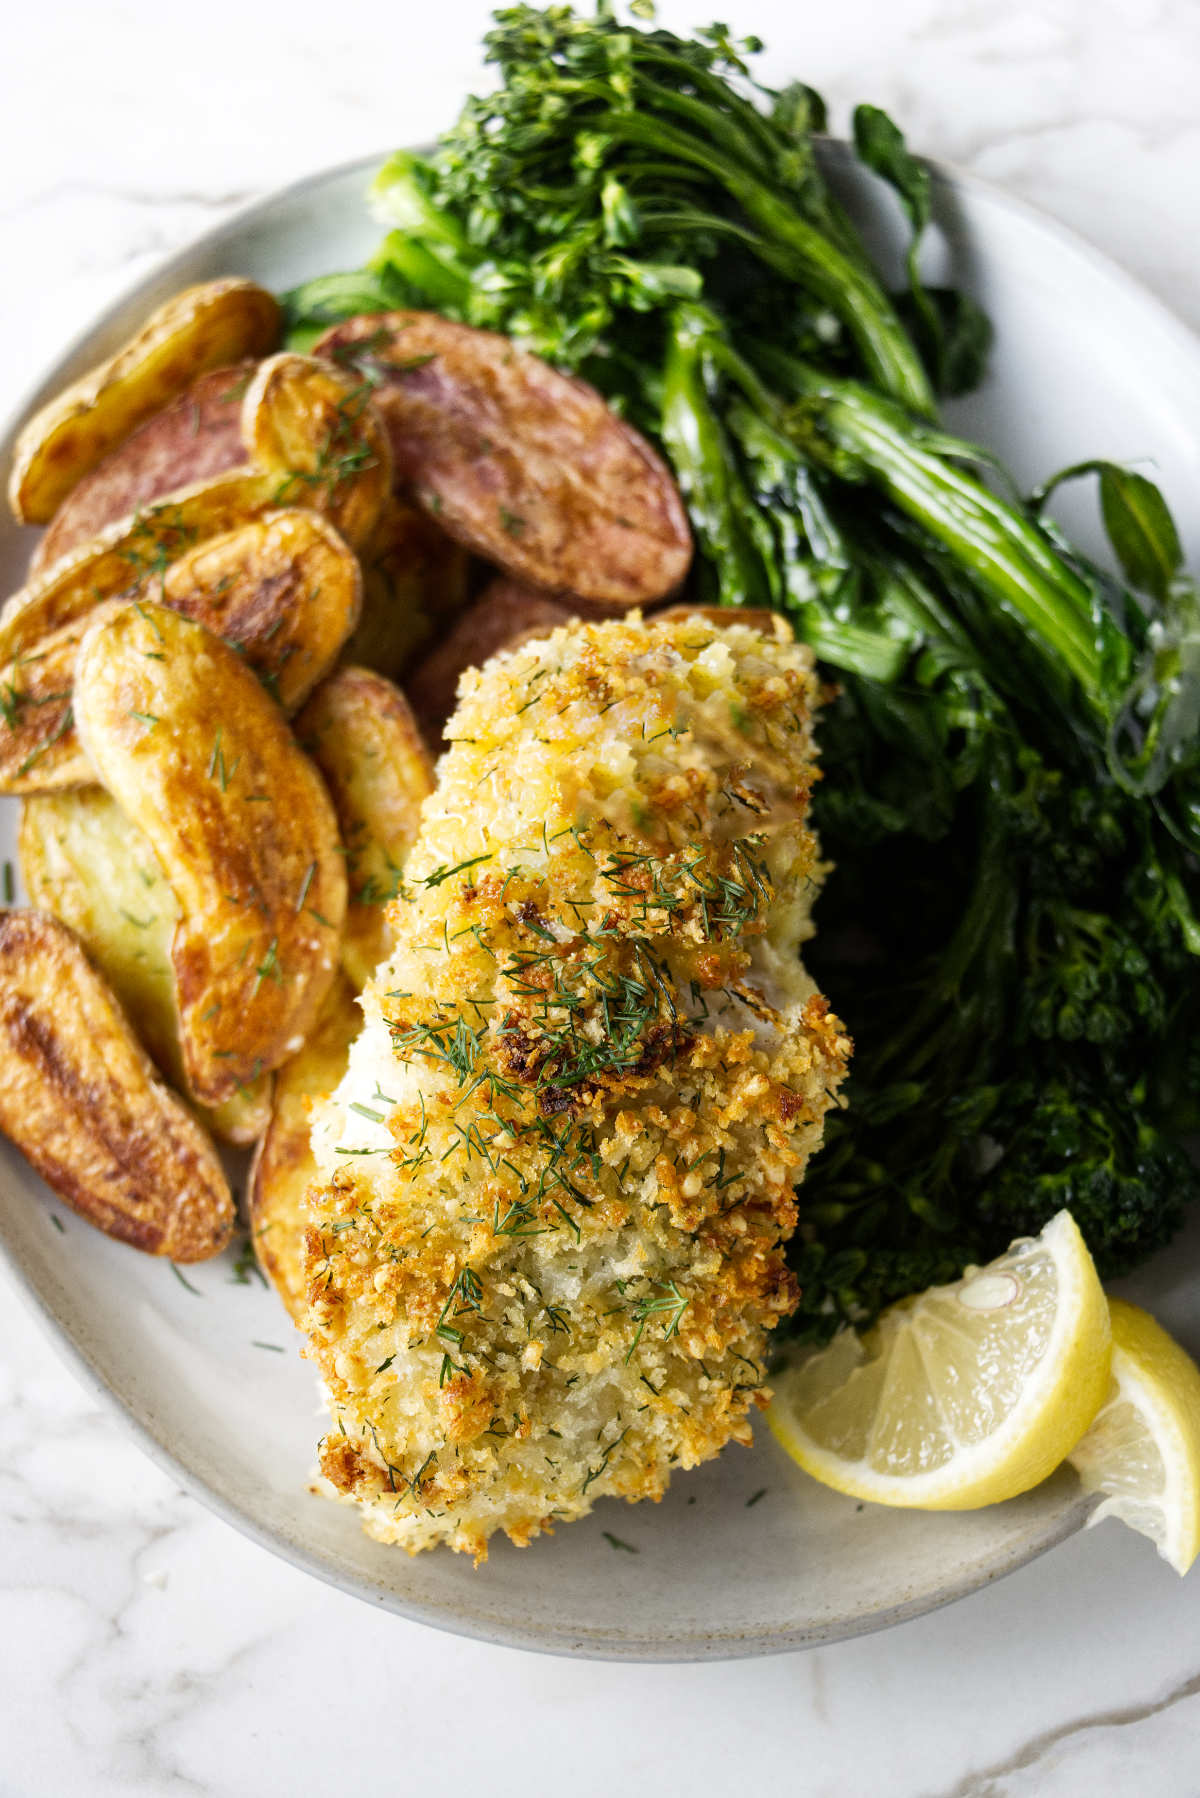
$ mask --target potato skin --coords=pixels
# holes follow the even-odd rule
[[[388,428],[397,482],[433,513],[444,530],[518,580],[589,603],[629,608],[664,598],[680,585],[691,561],[692,543],[683,501],[668,467],[646,441],[612,412],[597,391],[515,346],[509,339],[428,313],[400,311],[354,318],[332,327],[315,345],[315,351],[375,382],[374,402]]]
[[[680,621],[698,616],[715,626],[723,628],[735,623],[761,630],[769,636],[776,635],[781,627],[794,640],[794,634],[790,622],[783,614],[762,608],[693,606],[685,604],[677,604],[655,611],[646,622],[655,624]]]
[[[88,786],[95,776],[78,742],[71,711],[75,661],[88,620],[81,617],[50,632],[29,655],[20,655],[0,668],[0,793],[21,794]],[[107,602],[95,611],[111,610],[117,602]]]
[[[274,511],[186,551],[163,574],[159,594],[150,582],[147,594],[209,629],[236,648],[286,713],[296,710],[331,669],[360,619],[363,583],[358,561],[334,527],[317,513],[296,509]]]
[[[267,359],[256,372],[243,401],[241,430],[254,467],[276,479],[275,503],[310,507],[327,515],[353,548],[369,543],[391,489],[392,463],[387,433],[371,402],[370,386],[326,362],[286,352]]]
[[[29,572],[37,574],[117,520],[125,518],[167,495],[243,465],[248,459],[241,432],[241,402],[256,364],[248,360],[203,374],[164,409],[150,417],[77,483],[57,510],[34,553]]]
[[[194,546],[243,524],[275,505],[276,479],[249,469],[238,469],[174,494],[137,516],[120,520],[37,576],[7,600],[0,614],[0,658],[5,662],[34,650],[49,633],[91,612],[101,600],[132,596],[147,577],[159,574]]]
[[[209,1258],[227,1245],[234,1221],[233,1201],[213,1147],[186,1108],[157,1078],[121,1009],[70,931],[56,920],[32,911],[0,912],[0,1126],[57,1194],[104,1233],[146,1252],[186,1263]]]
[[[22,878],[35,906],[69,927],[113,992],[158,1068],[177,1089],[186,1090],[171,958],[171,941],[178,918],[178,905],[144,835],[103,788],[94,785],[81,790],[35,794],[22,804],[18,848]],[[220,1107],[205,1112],[202,1121],[217,1138],[243,1147],[256,1142],[266,1128],[271,1111],[272,1077],[268,1074],[244,1086]]]
[[[386,908],[399,891],[400,873],[419,828],[421,807],[433,786],[432,761],[405,696],[378,673],[361,667],[343,666],[319,687],[295,721],[297,738],[323,775],[332,797],[345,852],[350,894],[342,940],[342,965],[359,991],[394,946]]]
[[[294,711],[333,665],[359,617],[362,580],[357,560],[331,525],[317,514],[296,509],[268,514],[186,550],[163,571],[143,576],[130,591],[130,599],[156,598],[232,643],[285,711]],[[74,669],[82,636],[92,621],[126,602],[114,599],[51,632],[33,648],[0,668],[0,793],[36,793],[86,785],[95,779],[71,721]]]
[[[265,356],[278,338],[281,312],[273,296],[253,282],[229,276],[181,291],[155,310],[133,339],[44,407],[24,427],[17,442],[9,488],[10,503],[15,516],[24,523],[48,523],[69,492],[119,444],[202,374],[249,357]]]
[[[76,719],[82,743],[101,781],[127,813],[136,818],[175,894],[180,912],[171,950],[188,1087],[211,1107],[296,1053],[333,978],[346,902],[346,880],[332,805],[317,770],[299,749],[278,707],[234,651],[207,630],[156,603],[127,608],[89,628],[82,643],[76,670]]]
[[[410,503],[392,494],[386,501],[370,540],[360,551],[363,577],[363,604],[360,622],[346,650],[346,660],[372,668],[392,680],[398,680],[432,641],[440,638],[469,601],[472,558],[465,549],[444,533],[430,517]]]
[[[328,991],[316,1022],[300,1051],[277,1071],[271,1119],[253,1160],[249,1185],[250,1230],[258,1261],[296,1324],[301,1325],[305,1307],[304,1236],[306,1221],[304,1202],[307,1190],[317,1171],[310,1144],[310,1113],[313,1101],[330,1095],[346,1071],[351,1045],[363,1022],[351,985],[340,975]]]
[[[494,654],[533,633],[543,634],[580,615],[569,602],[539,593],[507,577],[495,578],[405,680],[405,686],[425,739],[436,751],[442,743],[443,727],[455,708],[459,678],[468,667],[479,666]]]

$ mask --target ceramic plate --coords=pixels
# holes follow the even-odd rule
[[[13,1152],[0,1149],[0,1234],[12,1267],[80,1373],[135,1430],[148,1452],[231,1523],[294,1564],[378,1606],[461,1634],[554,1653],[647,1660],[719,1658],[773,1652],[874,1630],[933,1608],[1014,1569],[1080,1527],[1087,1511],[1069,1474],[1000,1509],[943,1518],[860,1507],[809,1483],[774,1447],[761,1423],[753,1451],[732,1447],[715,1464],[677,1479],[661,1506],[601,1502],[592,1516],[521,1552],[499,1542],[484,1569],[442,1551],[412,1559],[366,1540],[352,1514],[308,1491],[320,1421],[314,1378],[272,1293],[235,1281],[232,1257],[188,1271],[186,1287],[169,1267],[108,1241],[56,1203]],[[1200,344],[1128,278],[1048,221],[976,183],[939,171],[936,186],[942,245],[934,247],[994,317],[998,337],[988,385],[955,413],[954,423],[997,449],[1028,482],[1084,455],[1153,462],[1176,505],[1194,562],[1200,542]],[[378,234],[363,205],[372,164],[361,163],[310,179],[242,213],[173,258],[102,317],[61,359],[13,422],[115,346],[159,300],[191,281],[240,272],[279,290],[313,274],[360,264]],[[1141,1278],[1139,1291],[1193,1345],[1200,1311],[1188,1312],[1184,1273],[1197,1265],[1196,1248],[1175,1250]],[[899,232],[890,204],[841,152],[830,151],[831,171],[884,255],[894,258]],[[35,534],[0,523],[0,571],[9,592],[20,583]],[[0,857],[14,858],[15,803],[0,801]],[[1085,509],[1068,521],[1084,539],[1094,538]],[[614,1551],[606,1530],[638,1550]]]

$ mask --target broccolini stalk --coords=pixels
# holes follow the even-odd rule
[[[501,86],[467,106],[430,161],[401,154],[382,171],[373,198],[391,231],[360,276],[325,277],[289,297],[296,331],[378,305],[427,306],[511,335],[596,384],[618,410],[662,441],[687,500],[698,547],[690,598],[786,610],[838,696],[824,710],[816,822],[832,872],[807,960],[857,1040],[848,1110],[838,1113],[802,1188],[793,1264],[803,1290],[796,1328],[813,1337],[984,1258],[1068,1204],[1105,1273],[1126,1269],[1166,1240],[1200,1180],[1175,1138],[1200,1117],[1200,608],[1165,501],[1143,476],[1097,461],[1068,472],[1098,476],[1101,510],[1122,579],[1094,567],[1043,513],[1052,482],[1026,504],[986,456],[934,426],[929,391],[962,392],[980,376],[989,327],[970,297],[925,284],[917,244],[933,218],[933,180],[886,115],[866,105],[854,117],[858,159],[896,191],[912,226],[905,293],[894,305],[822,174],[824,106],[808,87],[771,95],[748,79],[748,53],[720,26],[689,40],[554,5],[503,9],[487,42]]]

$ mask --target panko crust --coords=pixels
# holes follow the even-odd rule
[[[763,1400],[768,1335],[797,1299],[783,1248],[797,1221],[795,1189],[835,1099],[851,1045],[798,958],[822,867],[805,815],[815,766],[812,657],[786,635],[694,616],[663,623],[572,624],[465,675],[439,776],[392,915],[397,948],[363,995],[367,1023],[339,1092],[317,1117],[313,1144],[323,1179],[310,1191],[306,1245],[307,1327],[334,1414],[320,1462],[333,1487],[359,1505],[369,1534],[415,1551],[443,1541],[482,1560],[498,1528],[517,1543],[590,1510],[597,1497],[660,1498],[675,1467],[689,1467],[750,1436],[749,1415]]]

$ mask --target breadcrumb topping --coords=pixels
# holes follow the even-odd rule
[[[606,1496],[659,1499],[671,1475],[750,1437],[749,1413],[763,1402],[768,1335],[797,1299],[783,1250],[797,1219],[795,1191],[843,1075],[851,1044],[799,960],[822,867],[805,811],[817,772],[812,731],[816,687],[810,654],[787,636],[695,617],[645,625],[636,615],[617,623],[574,624],[469,671],[391,920],[397,946],[363,996],[366,1022],[342,1085],[315,1117],[314,1146],[322,1178],[310,1193],[306,1244],[307,1326],[333,1414],[320,1465],[376,1538],[416,1551],[442,1542],[482,1559],[496,1529],[520,1545]]]

